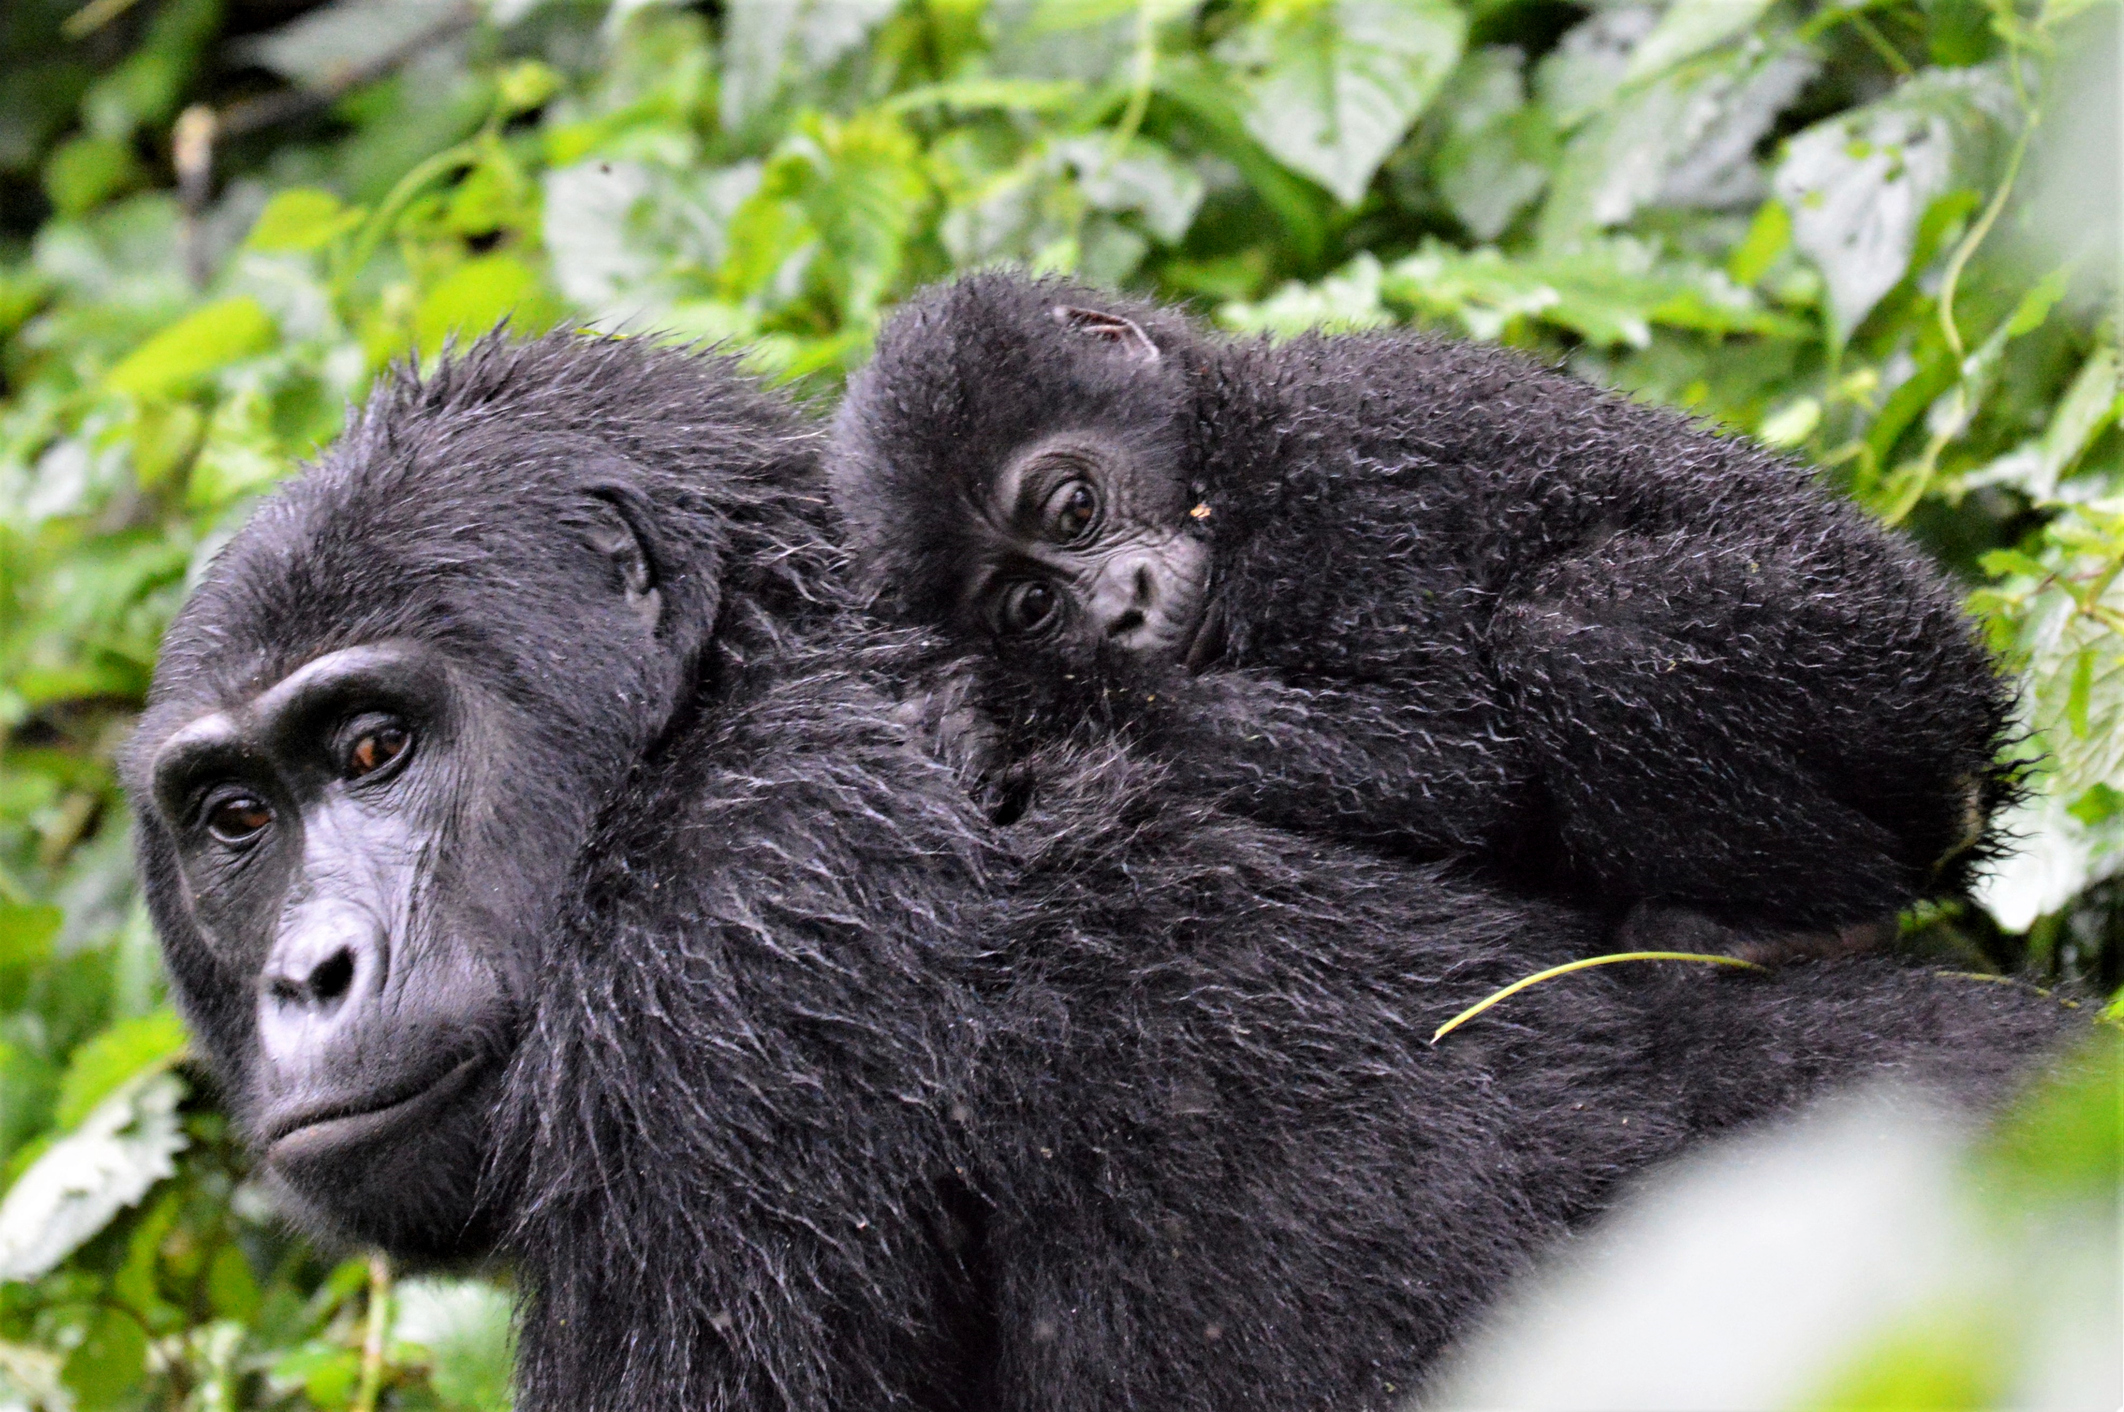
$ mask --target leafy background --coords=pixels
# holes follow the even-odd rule
[[[111,759],[141,701],[160,631],[193,575],[268,486],[338,433],[344,408],[395,357],[436,354],[454,332],[572,322],[659,336],[737,340],[762,372],[829,398],[896,296],[958,268],[1011,260],[1159,293],[1239,331],[1418,323],[1529,348],[1592,377],[1787,447],[1884,520],[1908,528],[1968,581],[1972,606],[2025,680],[2034,794],[2014,823],[2025,844],[1971,905],[1906,918],[1907,941],[1962,968],[2115,990],[2124,953],[2124,438],[2118,433],[2116,5],[2110,0],[739,0],[688,6],[618,0],[11,0],[0,12],[0,1180],[0,1408],[499,1406],[506,1399],[508,1295],[485,1277],[399,1279],[383,1260],[322,1254],[276,1225],[184,1045],[133,884]],[[2081,1083],[1984,1148],[2037,1153],[1999,1188],[2047,1193],[2048,1160],[2115,1186],[2115,1092]],[[1888,1405],[1867,1377],[1935,1378],[1895,1349],[1976,1345],[1889,1332],[1849,1395]]]

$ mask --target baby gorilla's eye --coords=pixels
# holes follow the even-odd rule
[[[225,844],[240,844],[248,841],[270,825],[274,817],[272,809],[256,796],[236,795],[221,800],[210,807],[206,815],[206,828],[214,838]]]
[[[1013,585],[1005,591],[999,606],[998,627],[1006,636],[1027,636],[1039,632],[1051,622],[1059,608],[1059,597],[1051,585],[1038,580],[1027,580]]]
[[[348,751],[343,768],[344,779],[355,780],[371,774],[400,757],[411,743],[410,733],[397,722],[387,722],[367,730],[358,736]]]
[[[1099,505],[1097,492],[1088,481],[1076,480],[1063,485],[1050,500],[1052,536],[1058,542],[1072,542],[1086,535],[1097,521]]]

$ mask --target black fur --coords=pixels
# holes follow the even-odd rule
[[[1602,1207],[1620,1180],[1693,1141],[1867,1076],[1892,1072],[1982,1102],[2075,1022],[2048,998],[1867,959],[1802,966],[1770,979],[1655,967],[1607,968],[1535,987],[1431,1046],[1433,1028],[1494,988],[1585,948],[1590,922],[1570,912],[1188,804],[1152,766],[1113,747],[1056,747],[1037,806],[1012,830],[991,826],[957,773],[910,739],[900,685],[923,647],[848,612],[819,528],[819,478],[785,417],[712,362],[629,343],[550,339],[519,349],[488,343],[454,368],[380,392],[356,434],[239,534],[171,632],[152,730],[360,633],[445,635],[465,666],[517,680],[515,739],[552,720],[585,736],[527,759],[562,824],[524,818],[519,852],[462,860],[438,887],[478,887],[485,867],[555,876],[553,912],[486,944],[525,949],[496,1102],[474,1114],[485,1145],[483,1215],[518,1264],[524,1290],[518,1406],[528,1412],[671,1408],[1214,1409],[1384,1406],[1399,1401],[1440,1344],[1546,1241]],[[620,660],[582,635],[540,493],[557,427],[621,457],[654,508],[660,581],[692,585],[647,661]],[[147,877],[180,995],[224,1073],[245,1072],[252,978],[201,955],[182,882],[150,832]],[[338,1229],[388,1229],[371,1211],[325,1210]],[[413,986],[423,956],[396,957]]]
[[[971,555],[973,508],[1014,451],[1055,432],[1103,433],[1185,483],[1211,547],[1211,596],[1225,636],[1221,660],[1199,676],[1116,661],[1095,672],[996,648],[985,707],[1019,742],[1119,720],[1197,786],[1266,821],[1432,857],[1470,851],[1504,864],[1513,882],[1611,903],[1682,902],[1736,921],[1830,928],[1863,922],[1965,884],[1985,822],[2012,784],[1997,762],[2012,697],[1949,585],[1918,553],[1769,453],[1493,348],[1405,333],[1308,337],[1281,344],[1215,337],[1170,311],[1055,281],[983,273],[919,294],[890,321],[842,408],[829,468],[868,580],[916,621],[946,624]],[[1085,333],[1090,311],[1134,322],[1158,347]]]

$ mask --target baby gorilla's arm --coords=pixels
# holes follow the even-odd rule
[[[1936,886],[1935,872],[1968,838],[1978,794],[1992,777],[1992,761],[1972,752],[1995,736],[2004,708],[1972,642],[1964,661],[1940,649],[1966,640],[1966,632],[1876,588],[1884,576],[1811,543],[1794,547],[1725,544],[1704,537],[1623,535],[1546,566],[1510,597],[1492,622],[1491,653],[1510,719],[1538,768],[1571,869],[1610,896],[1664,898],[1789,924],[1830,929],[1887,915]]]
[[[1403,686],[1293,688],[1251,671],[1210,671],[1191,677],[1176,675],[1141,697],[1140,738],[1146,747],[1172,765],[1177,783],[1261,822],[1423,857],[1499,853],[1525,830],[1530,771],[1522,742],[1499,730],[1500,713],[1494,702],[1443,701]]]

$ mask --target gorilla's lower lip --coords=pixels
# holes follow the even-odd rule
[[[368,1142],[393,1130],[438,1114],[457,1098],[489,1064],[485,1056],[475,1056],[462,1061],[423,1088],[373,1107],[351,1110],[344,1105],[314,1109],[273,1125],[268,1135],[266,1159],[277,1164],[313,1159],[339,1148]]]

